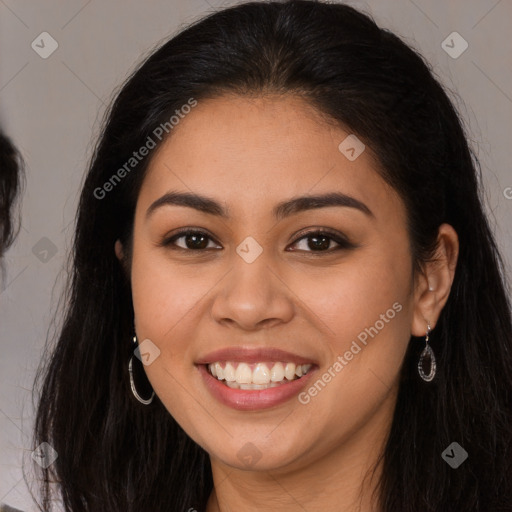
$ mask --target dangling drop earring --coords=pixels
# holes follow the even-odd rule
[[[139,359],[139,363],[133,364],[133,354],[130,358],[129,363],[128,370],[129,368],[130,382],[131,390],[136,399],[141,403],[145,405],[149,405],[152,401],[155,394],[151,387],[144,370],[142,362]],[[146,391],[152,390],[150,398],[143,398],[136,389],[135,384],[134,373],[138,374],[136,379],[143,382]],[[137,348],[137,338],[135,333],[132,340]]]
[[[431,329],[429,322],[427,326],[427,331],[426,335],[425,340],[426,345],[420,356],[418,364],[418,371],[420,376],[424,381],[428,382],[432,381],[436,373],[436,362],[433,350],[428,343],[429,340],[429,336]],[[430,362],[430,369],[427,375],[424,370],[424,366],[426,362]]]

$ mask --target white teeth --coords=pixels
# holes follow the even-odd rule
[[[240,384],[248,384],[252,382],[252,372],[248,364],[244,363],[240,363],[237,368],[235,373],[235,377],[236,381]]]
[[[276,387],[281,385],[282,384],[271,382],[272,383],[266,385],[264,384],[239,384],[236,382],[225,382],[225,384],[229,387],[233,389],[242,389],[246,390],[259,389],[266,389],[270,387]]]
[[[279,382],[283,380],[285,375],[285,373],[283,365],[279,362],[273,365],[270,373],[271,375],[271,381],[274,382]]]
[[[258,363],[255,368],[252,374],[252,382],[255,384],[268,384],[270,381],[270,371],[265,363]]]
[[[224,378],[224,371],[222,367],[218,361],[214,366],[215,370],[216,376],[219,380],[223,380]]]
[[[212,375],[233,389],[265,389],[269,387],[274,387],[303,376],[308,373],[312,365],[310,364],[296,365],[293,363],[288,363],[284,364],[280,362],[266,364],[268,363],[261,362],[251,366],[247,363],[240,363],[226,362],[223,368],[221,362],[216,362],[208,365],[208,369]]]
[[[246,390],[251,389],[266,389],[270,386],[263,384],[249,383],[251,384],[240,384],[240,389]]]
[[[296,367],[294,363],[287,363],[285,369],[285,376],[288,380],[292,380],[294,379]]]
[[[232,364],[228,362],[225,366],[224,369],[224,379],[228,382],[235,382],[236,379],[235,374],[235,369]]]

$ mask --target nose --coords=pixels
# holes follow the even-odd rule
[[[293,293],[283,279],[269,265],[269,261],[261,255],[251,264],[236,256],[232,269],[219,284],[215,298],[212,304],[211,315],[216,322],[226,325],[235,325],[239,328],[246,331],[252,331],[289,322],[293,318],[294,312]]]

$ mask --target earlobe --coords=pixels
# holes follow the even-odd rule
[[[453,227],[447,224],[442,224],[438,230],[437,249],[434,259],[425,264],[424,271],[416,280],[414,313],[411,331],[414,336],[424,336],[426,332],[428,323],[434,330],[441,312],[449,297],[455,273],[459,250],[459,243],[457,234]]]

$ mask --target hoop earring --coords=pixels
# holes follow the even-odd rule
[[[130,384],[131,390],[136,399],[141,403],[145,405],[149,405],[153,400],[155,394],[153,389],[149,398],[145,398],[140,395],[136,388],[135,383],[134,373],[137,374],[137,380],[142,381],[143,386],[147,392],[150,389],[152,389],[146,375],[141,361],[139,364],[133,364],[133,356],[131,356],[129,362],[128,368],[130,377]],[[137,347],[137,339],[136,334],[133,337],[133,342]]]
[[[420,356],[418,364],[418,371],[420,376],[424,381],[428,382],[432,381],[436,373],[436,361],[434,353],[432,349],[428,343],[429,339],[429,336],[431,329],[429,322],[427,326],[427,331],[426,335],[425,340],[426,345]],[[430,361],[430,369],[428,374],[425,373],[424,368],[424,363]]]

